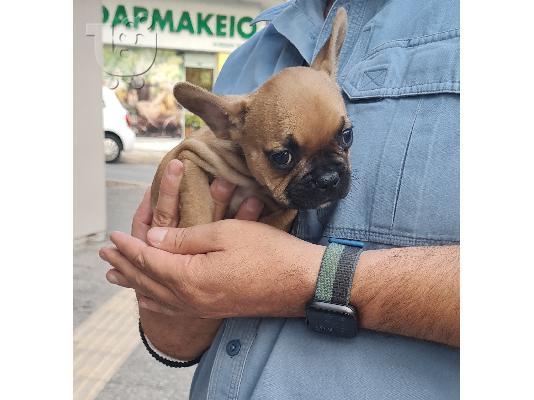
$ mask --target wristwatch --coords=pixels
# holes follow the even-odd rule
[[[348,338],[356,336],[358,329],[358,319],[357,310],[349,304],[352,285],[356,266],[364,247],[362,242],[344,239],[330,238],[322,259],[314,297],[306,306],[306,323],[309,329],[324,334]]]

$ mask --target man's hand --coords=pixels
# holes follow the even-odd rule
[[[145,332],[152,342],[160,350],[179,359],[194,359],[210,344],[220,322],[219,320],[204,320],[188,317],[184,314],[169,309],[143,292],[137,283],[135,277],[126,276],[113,267],[106,275],[109,282],[128,288],[135,289],[138,300],[140,317]],[[183,173],[183,164],[177,160],[172,160],[167,167],[161,183],[157,204],[153,213],[150,203],[150,188],[146,191],[145,195],[134,216],[132,223],[132,235],[146,243],[146,234],[152,226],[176,227],[179,221],[179,188]],[[220,179],[215,179],[210,188],[215,204],[214,220],[222,218],[231,199],[235,186]],[[262,212],[263,205],[257,198],[249,198],[241,206],[236,217],[247,220],[257,220]],[[106,259],[106,254],[110,249],[102,249],[100,253],[102,258]]]
[[[178,160],[171,160],[162,179],[157,204],[153,212],[150,204],[151,188],[147,188],[142,201],[135,212],[132,222],[131,236],[147,242],[147,233],[151,227],[176,227],[179,222],[179,189],[183,174],[183,164]],[[217,221],[223,218],[236,186],[221,179],[215,179],[210,188],[211,194],[215,203],[214,220]],[[253,221],[258,219],[263,209],[263,204],[256,198],[252,197],[245,200],[236,214],[236,219]],[[136,288],[135,280],[127,279],[118,269],[112,268],[107,272],[106,277],[109,282],[128,288]],[[153,300],[137,292],[137,296],[141,307],[157,312],[172,315],[176,313],[163,307]],[[106,249],[102,249],[101,256],[105,257]]]
[[[148,233],[148,244],[123,233],[115,232],[110,236],[117,249],[106,252],[106,259],[129,280],[135,280],[141,291],[167,308],[177,313],[185,313],[193,317],[208,318],[223,318],[237,316],[303,316],[306,302],[312,297],[324,247],[308,243],[279,230],[260,223],[232,220],[218,222],[184,229],[153,228]]]

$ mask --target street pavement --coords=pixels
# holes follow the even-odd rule
[[[76,245],[74,252],[74,399],[120,400],[187,399],[194,368],[172,369],[156,362],[146,351],[140,341],[137,331],[137,312],[135,298],[132,291],[108,284],[105,279],[107,265],[98,256],[98,248],[111,245],[106,236],[106,241]],[[139,156],[124,157],[118,164],[106,164],[108,233],[117,230],[129,232],[132,217],[152,176],[163,153],[149,149]]]
[[[150,184],[160,161],[166,153],[180,143],[180,139],[162,138],[137,138],[134,147],[132,151],[122,153],[119,162],[111,164],[106,164],[106,178],[108,181],[148,185]]]
[[[127,163],[121,162],[123,163],[106,164],[106,180],[110,181],[146,185],[146,186],[150,185],[157,168],[157,165],[153,164],[141,164]]]

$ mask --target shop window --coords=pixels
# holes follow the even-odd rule
[[[212,89],[213,83],[213,69],[203,68],[198,68],[186,67],[186,81],[201,87],[209,91],[213,90]]]
[[[184,80],[184,56],[183,52],[167,49],[158,49],[156,53],[153,48],[133,47],[127,47],[128,51],[125,55],[111,45],[105,44],[103,48],[104,63],[103,74],[103,84],[113,89],[118,98],[129,113],[129,118],[132,128],[138,136],[154,136],[181,137],[184,132],[184,111],[177,103],[172,92],[173,85]],[[142,84],[138,84],[132,77],[149,66],[148,71],[142,75]],[[113,85],[113,81],[118,81],[118,85]]]

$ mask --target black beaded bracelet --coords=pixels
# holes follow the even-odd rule
[[[145,347],[151,356],[159,362],[169,367],[174,368],[183,368],[192,366],[199,363],[201,356],[193,360],[189,361],[180,361],[170,360],[161,356],[152,349],[148,343],[147,339],[144,332],[142,328],[141,322],[139,319],[139,331],[141,339]]]

